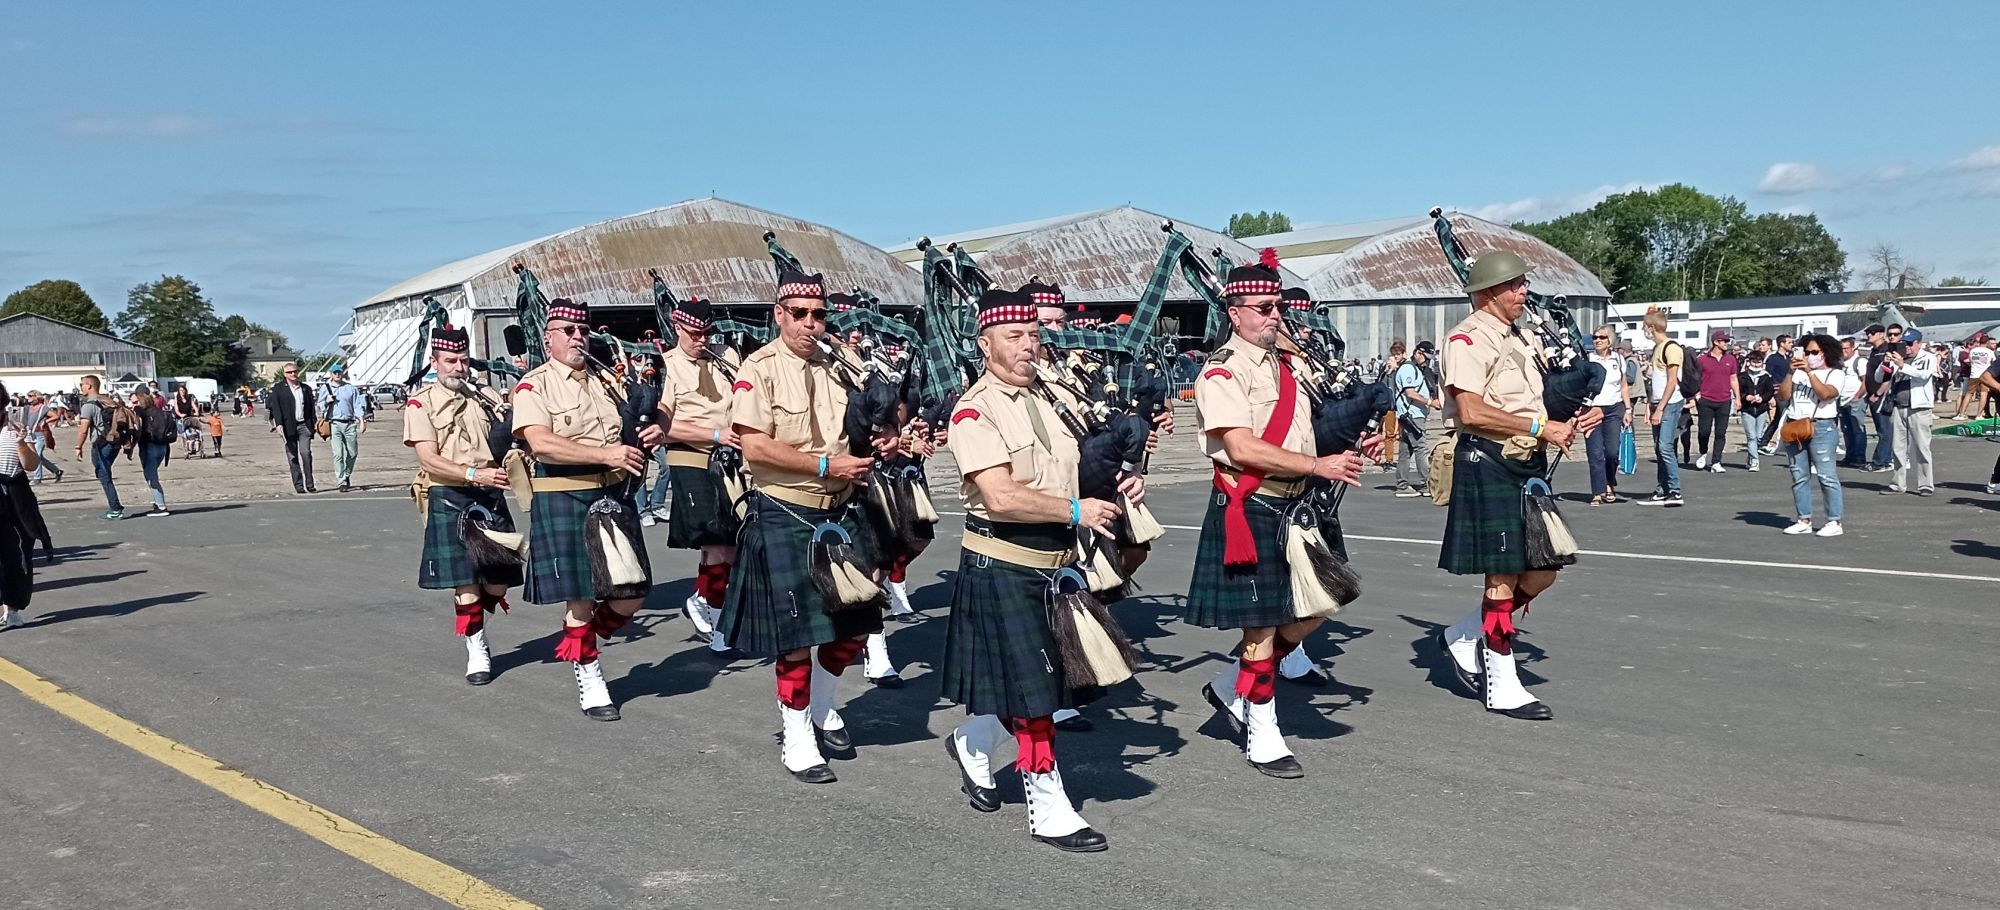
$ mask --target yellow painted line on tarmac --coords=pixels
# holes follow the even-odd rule
[[[462,871],[396,843],[352,821],[279,788],[245,774],[143,726],[124,719],[1,657],[0,680],[51,710],[375,868],[463,910],[541,910],[537,905],[520,899]]]

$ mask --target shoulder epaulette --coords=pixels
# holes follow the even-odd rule
[[[1204,363],[1212,364],[1225,362],[1229,359],[1234,356],[1233,350],[1227,347],[1221,347],[1212,352],[1205,358]]]

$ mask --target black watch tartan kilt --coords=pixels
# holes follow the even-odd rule
[[[596,600],[591,567],[585,540],[585,527],[589,507],[599,499],[608,496],[616,497],[618,487],[575,491],[546,491],[534,493],[530,517],[529,570],[523,596],[529,603],[544,604]],[[636,556],[650,579],[650,560],[642,537],[634,538]],[[630,495],[622,499],[623,508],[637,511]]]
[[[1291,592],[1290,570],[1280,542],[1284,513],[1294,500],[1251,495],[1245,503],[1245,514],[1259,558],[1255,565],[1224,566],[1224,495],[1218,490],[1212,490],[1197,545],[1194,569],[1183,620],[1191,625],[1221,629],[1240,629],[1278,626],[1295,622]]]
[[[1443,570],[1462,575],[1513,574],[1544,567],[1527,565],[1524,545],[1523,486],[1530,478],[1542,475],[1547,469],[1546,455],[1538,451],[1525,463],[1503,457],[1501,443],[1461,432],[1454,460],[1450,502],[1438,566]]]
[[[502,491],[492,488],[433,486],[429,489],[425,531],[418,575],[419,588],[435,590],[477,584],[520,586],[523,581],[522,569],[517,566],[487,575],[479,574],[459,531],[460,514],[473,505],[483,506],[495,516],[490,523],[495,530],[514,531],[515,526]]]
[[[738,542],[738,551],[717,629],[732,646],[753,656],[767,656],[883,631],[881,610],[866,608],[829,616],[810,574],[811,544],[814,527],[823,520],[832,520],[854,538],[857,565],[875,566],[873,553],[863,552],[864,542],[848,503],[829,510],[812,509],[781,502],[753,491]]]
[[[993,714],[1003,717],[1040,717],[1060,709],[1079,707],[1099,698],[1105,690],[1095,686],[1072,690],[1066,684],[1060,650],[1049,631],[1046,595],[1049,579],[1043,572],[962,550],[948,622],[940,672],[943,699],[964,706],[970,714]]]
[[[714,545],[729,545],[735,543],[741,525],[721,481],[705,468],[675,465],[670,467],[671,505],[668,521],[668,547],[676,549],[690,549]]]

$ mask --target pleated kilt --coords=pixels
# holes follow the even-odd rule
[[[611,487],[578,491],[544,491],[535,493],[530,517],[529,568],[524,594],[528,602],[542,604],[595,600],[595,594],[585,532],[588,509],[597,500],[615,492]],[[650,578],[650,561],[642,536],[633,540],[636,555]],[[622,503],[629,511],[637,508],[628,495]]]
[[[1036,717],[1087,704],[1104,694],[1101,688],[1070,689],[1066,684],[1060,650],[1048,627],[1046,592],[1050,580],[1044,572],[962,550],[940,672],[943,699],[962,705],[971,714],[996,714],[1003,717]]]
[[[1222,492],[1212,490],[1197,545],[1194,570],[1183,618],[1189,624],[1216,629],[1239,629],[1277,626],[1294,622],[1289,565],[1285,561],[1280,537],[1285,511],[1294,500],[1252,495],[1245,503],[1245,515],[1259,556],[1256,565],[1224,566],[1224,498]]]
[[[474,505],[482,506],[494,515],[490,523],[495,530],[514,531],[515,527],[502,490],[494,488],[432,486],[429,491],[424,540],[418,575],[419,588],[435,590],[477,584],[520,586],[524,579],[519,566],[488,575],[480,575],[459,531],[460,514]]]
[[[740,528],[721,481],[706,469],[676,465],[670,467],[671,505],[668,524],[668,546],[677,549],[692,549],[704,546],[734,544]]]
[[[717,628],[732,646],[751,655],[766,656],[883,631],[882,613],[874,608],[848,611],[836,616],[827,614],[810,572],[812,530],[821,521],[830,519],[855,538],[857,564],[865,568],[875,564],[873,554],[861,551],[866,546],[848,503],[829,510],[811,509],[777,501],[753,491],[738,542],[738,554]]]
[[[1501,443],[1461,432],[1453,464],[1451,496],[1438,567],[1459,575],[1514,574],[1541,567],[1527,565],[1524,545],[1523,486],[1529,478],[1541,475],[1547,468],[1546,456],[1539,451],[1526,463],[1503,458]]]

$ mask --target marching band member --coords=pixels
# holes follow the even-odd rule
[[[403,414],[403,444],[415,450],[419,466],[418,498],[425,502],[426,527],[418,575],[420,589],[454,591],[457,634],[463,637],[467,655],[465,677],[469,684],[482,687],[492,680],[490,653],[484,625],[486,612],[508,610],[507,590],[523,582],[518,554],[496,552],[497,542],[473,538],[490,530],[514,538],[514,524],[503,493],[509,486],[507,473],[493,454],[490,439],[496,424],[505,429],[505,417],[470,384],[469,333],[446,325],[430,332],[430,363],[437,382],[422,387],[407,401]]]
[[[1283,656],[1278,665],[1278,675],[1286,681],[1310,687],[1320,687],[1329,683],[1329,678],[1319,667],[1316,660],[1309,655],[1306,645],[1302,640],[1288,653]],[[1311,329],[1304,325],[1304,315],[1310,312],[1313,302],[1308,291],[1302,288],[1286,288],[1280,293],[1283,310],[1296,320],[1295,329],[1303,337],[1309,337]],[[1303,381],[1309,381],[1316,368],[1308,358],[1297,357],[1291,362]],[[1280,345],[1289,348],[1289,343],[1281,340]]]
[[[737,656],[724,636],[714,633],[736,556],[736,536],[739,526],[733,501],[720,479],[709,470],[710,456],[718,446],[741,449],[741,440],[730,422],[728,363],[717,364],[705,340],[712,322],[710,301],[695,297],[677,305],[670,316],[676,344],[664,354],[665,396],[674,418],[668,428],[666,454],[672,500],[668,518],[668,547],[700,550],[694,590],[682,609],[716,656],[730,658]]]
[[[1277,272],[1260,264],[1232,268],[1223,289],[1233,335],[1206,360],[1194,389],[1204,451],[1214,463],[1214,489],[1199,538],[1185,619],[1193,625],[1242,631],[1242,648],[1238,660],[1204,687],[1204,696],[1241,733],[1247,762],[1267,776],[1301,778],[1304,770],[1286,745],[1276,718],[1273,685],[1276,664],[1323,620],[1295,617],[1288,568],[1280,538],[1286,509],[1305,490],[1308,477],[1358,485],[1361,457],[1353,452],[1317,458],[1308,399],[1287,353],[1277,348],[1282,290]]]

